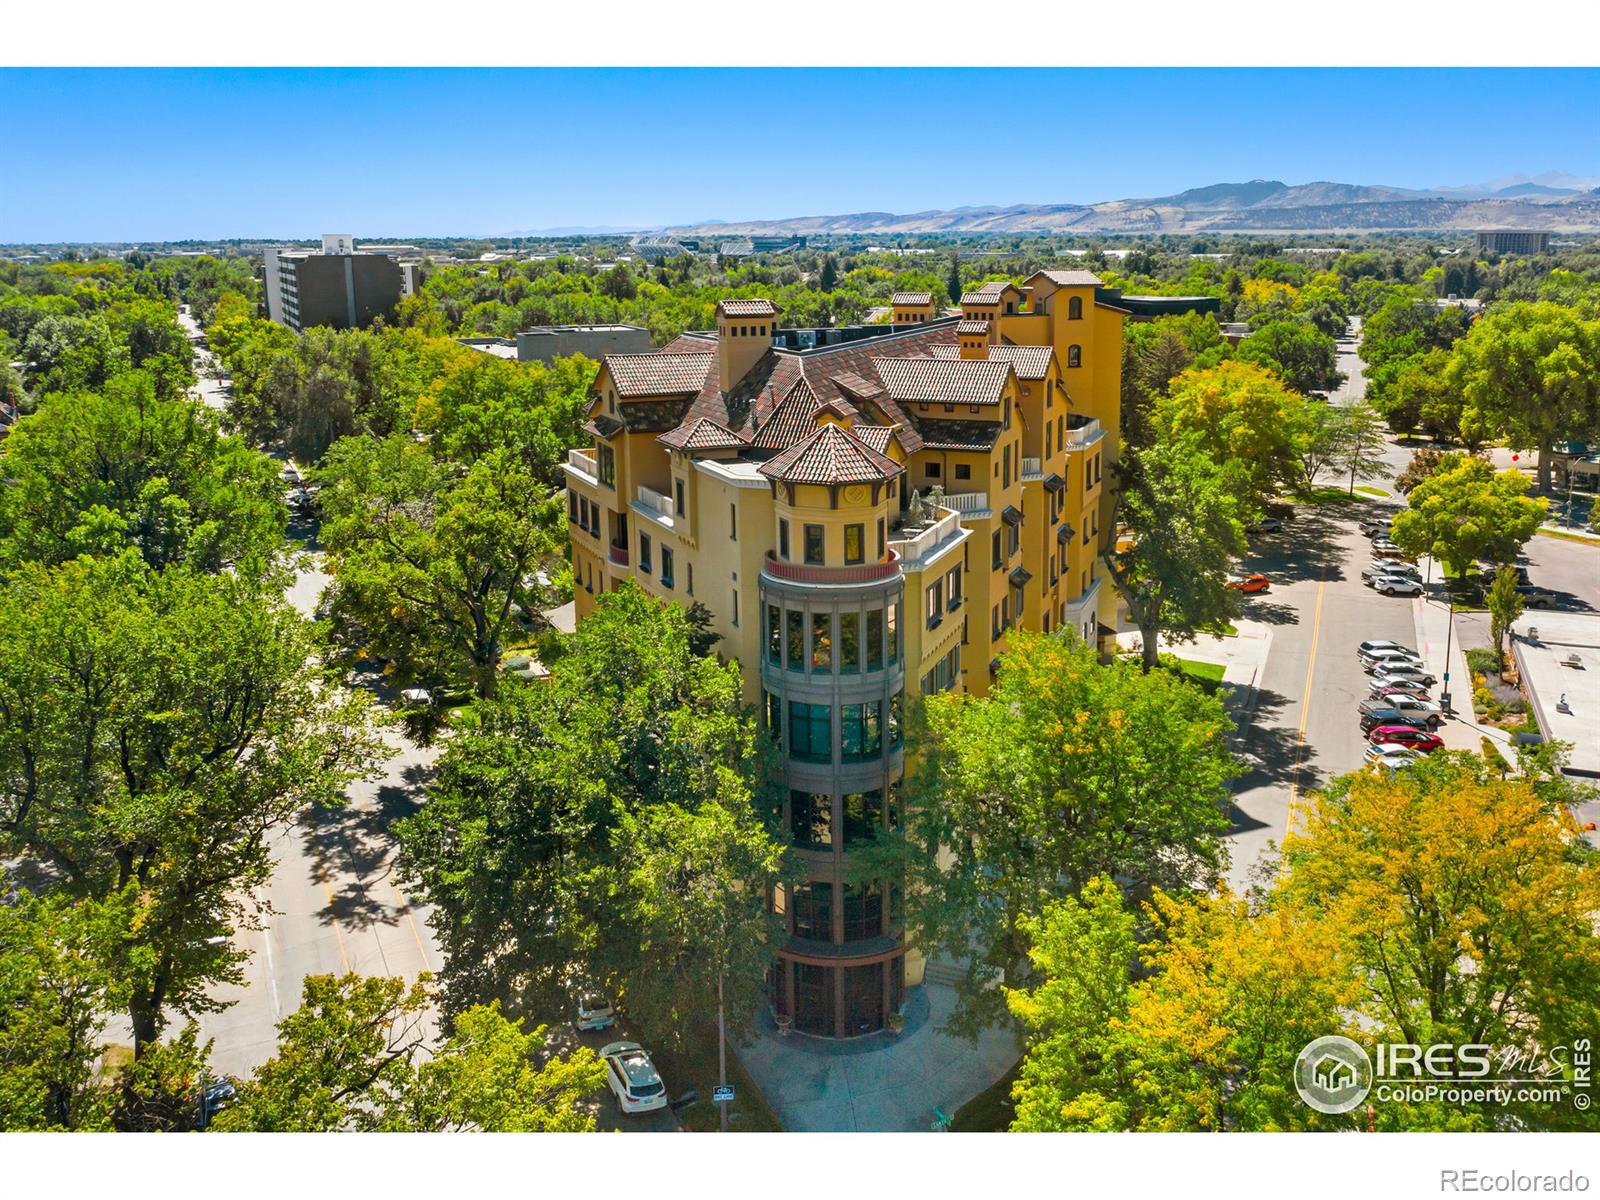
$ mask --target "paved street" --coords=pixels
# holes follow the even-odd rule
[[[199,382],[190,392],[195,398],[218,412],[224,411],[231,389],[228,383],[216,377],[219,367],[218,360],[208,348],[195,344],[193,367]],[[181,306],[178,318],[179,323],[193,339],[202,336],[203,332],[189,311],[187,306]]]
[[[377,779],[353,784],[347,804],[336,810],[305,812],[293,827],[278,830],[272,848],[277,865],[271,880],[256,898],[271,907],[262,930],[241,932],[239,945],[251,955],[245,970],[245,986],[219,989],[217,998],[235,1001],[232,1007],[202,1019],[204,1035],[215,1038],[213,1061],[219,1071],[237,1075],[247,1073],[273,1053],[276,1022],[301,1003],[301,982],[308,974],[349,972],[415,979],[420,972],[439,970],[443,960],[427,920],[427,910],[411,902],[394,876],[392,822],[416,810],[438,751],[418,747],[391,728],[384,737],[397,751]],[[289,534],[314,548],[287,594],[296,607],[309,615],[328,577],[317,569],[314,529],[293,523]]]

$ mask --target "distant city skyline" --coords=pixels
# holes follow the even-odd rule
[[[427,70],[257,69],[0,70],[0,110],[7,113],[8,170],[0,189],[0,243],[312,237],[331,228],[369,237],[486,236],[555,228],[632,228],[870,211],[911,212],[976,205],[1095,203],[1253,179],[1336,182],[1427,189],[1560,171],[1584,180],[1600,177],[1592,114],[1600,110],[1600,71],[1585,69],[1128,69],[988,70],[922,68],[886,70]],[[1012,194],[1015,179],[1028,178],[1030,194]]]

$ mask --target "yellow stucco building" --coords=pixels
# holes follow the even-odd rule
[[[1093,643],[1115,620],[1116,601],[1097,561],[1100,531],[1111,515],[1108,472],[1117,455],[1123,310],[1095,299],[1099,280],[1086,271],[1041,271],[1020,284],[990,283],[961,297],[961,316],[938,317],[931,295],[898,295],[894,325],[815,330],[779,329],[779,311],[766,299],[719,303],[716,332],[686,333],[658,352],[606,356],[596,380],[588,427],[596,445],[568,454],[569,514],[578,619],[625,578],[667,601],[703,603],[783,750],[788,789],[783,823],[809,874],[805,883],[775,898],[789,931],[772,978],[772,1006],[803,1032],[839,1038],[874,1032],[902,1002],[908,971],[897,884],[850,874],[851,851],[898,822],[905,692],[987,691],[1010,629],[1070,630]]]

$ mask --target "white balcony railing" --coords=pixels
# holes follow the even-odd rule
[[[585,475],[592,481],[599,479],[596,461],[592,451],[581,449],[568,449],[567,462],[568,467]]]
[[[636,501],[640,504],[651,509],[663,517],[671,518],[674,514],[672,501],[670,497],[643,485],[638,485],[636,489]]]
[[[1042,458],[1023,456],[1022,461],[1022,479],[1027,480],[1035,480],[1043,478]]]
[[[1070,449],[1080,449],[1099,439],[1103,433],[1101,425],[1097,418],[1084,419],[1081,424],[1066,430],[1064,437],[1066,447]]]
[[[943,516],[936,522],[914,536],[891,538],[889,545],[898,554],[903,565],[914,568],[915,564],[932,553],[944,542],[960,533],[960,513],[952,509],[946,509]]]
[[[984,492],[967,492],[963,493],[952,493],[944,495],[941,502],[947,508],[966,513],[984,511],[990,507],[988,494]]]

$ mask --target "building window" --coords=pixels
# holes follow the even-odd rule
[[[1067,315],[1069,320],[1078,320],[1082,319],[1082,298],[1077,296],[1073,296],[1068,298],[1068,311]]]
[[[646,574],[652,570],[651,555],[651,540],[648,535],[641,533],[640,538],[640,548],[639,569]]]
[[[803,671],[805,667],[804,638],[804,614],[800,611],[790,609],[786,615],[787,668],[792,671]]]
[[[832,612],[812,613],[812,634],[811,669],[813,673],[822,674],[832,673]]]
[[[788,748],[790,757],[800,760],[825,763],[833,760],[830,734],[831,714],[829,706],[789,701],[789,735]]]
[[[877,540],[878,544],[877,557],[878,561],[882,561],[886,556],[887,551],[886,542],[886,526],[884,518],[879,518],[877,525]]]
[[[767,609],[767,655],[769,663],[775,666],[782,666],[782,612],[778,605],[768,604]]]
[[[681,479],[674,479],[674,488],[675,514],[680,517],[685,515],[686,511],[685,490],[685,482]]]
[[[569,491],[569,520],[575,524],[579,522],[579,509],[578,505],[579,499],[578,495],[574,492]]]
[[[971,476],[971,468],[969,464],[956,464],[954,468],[954,477],[958,480],[970,480]]]
[[[861,564],[864,560],[864,524],[850,524],[845,526],[844,532],[845,562],[849,564]]]
[[[1008,555],[1016,555],[1020,547],[1020,525],[1007,525]]]
[[[795,885],[793,903],[795,936],[823,942],[833,942],[832,919],[833,884],[826,882]],[[826,968],[811,969],[822,976],[822,982],[814,986],[818,1001],[822,1000],[821,993],[826,993],[826,1002],[829,1018],[827,1028],[818,1031],[830,1035],[834,1033],[831,1022],[832,1004],[832,971]],[[801,1004],[803,964],[796,964],[796,979],[797,1005],[805,1011],[821,1007],[821,1004]]]
[[[844,884],[844,938],[846,942],[862,940],[880,936],[883,931],[883,890],[881,881],[873,880],[858,885]]]
[[[1002,534],[1000,530],[996,530],[992,536],[992,569],[999,570],[1003,566],[1002,549]]]
[[[1074,344],[1068,347],[1067,352],[1067,367],[1072,368],[1081,367],[1082,350],[1080,345]]]
[[[782,703],[776,695],[764,690],[765,704],[765,727],[766,731],[776,744],[782,745]]]
[[[693,562],[686,564],[686,590],[688,595],[692,597],[694,593],[694,577]]]
[[[804,528],[804,560],[805,564],[821,565],[824,561],[824,529],[822,525],[806,524]]]
[[[786,561],[790,558],[790,543],[789,524],[786,519],[779,519],[779,557]]]
[[[831,795],[826,793],[811,793],[791,789],[790,798],[790,835],[797,846],[830,849],[832,845],[832,817],[833,801]]]
[[[941,474],[941,464],[935,461],[930,461],[924,464],[924,473],[927,478],[939,478]]]
[[[883,610],[874,609],[867,612],[867,637],[866,641],[867,657],[867,667],[869,671],[881,670],[883,666]]]
[[[729,507],[730,523],[730,540],[737,540],[737,509],[735,504],[730,503]]]
[[[1002,629],[1000,605],[996,604],[992,609],[991,633],[992,638],[999,638]]]
[[[858,673],[860,669],[860,614],[856,612],[841,612],[839,616],[839,669],[841,673]]]
[[[935,582],[926,589],[926,619],[927,625],[930,629],[935,627],[941,622],[943,613],[942,600],[942,588],[939,582]]]
[[[880,757],[882,752],[882,701],[868,701],[860,704],[848,704],[841,706],[841,749],[843,761],[861,761]]]
[[[1010,430],[1012,422],[1011,419],[1011,399],[1007,396],[1004,401],[1003,412],[1003,430]]]
[[[898,617],[898,603],[891,603],[886,608],[886,627],[887,661],[890,666],[895,665],[899,660]]]
[[[902,740],[903,718],[903,693],[898,692],[891,696],[887,721],[888,749],[893,750],[899,747]]]
[[[1045,426],[1045,432],[1046,436],[1045,441],[1044,455],[1047,460],[1052,456],[1052,442],[1053,426],[1048,423]]]
[[[848,794],[842,798],[844,840],[846,847],[861,843],[869,843],[876,840],[881,834],[885,818],[884,793],[880,788],[864,792]]]
[[[673,550],[663,545],[661,549],[661,583],[668,588],[674,587],[673,561],[674,557]]]
[[[734,627],[738,627],[740,623],[740,601],[737,589],[732,592],[731,623]]]
[[[933,669],[922,677],[922,692],[927,695],[948,690],[954,686],[959,672],[959,646],[954,648],[934,665]]]
[[[953,612],[959,607],[963,600],[962,587],[962,569],[958,566],[950,571],[946,577],[946,606],[948,610]]]
[[[615,457],[613,448],[604,444],[597,446],[597,456],[599,481],[608,486],[615,488]]]

